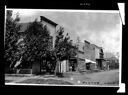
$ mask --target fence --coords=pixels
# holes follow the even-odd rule
[[[8,74],[32,74],[32,69],[5,69],[5,73]]]

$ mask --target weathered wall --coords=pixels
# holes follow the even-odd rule
[[[100,49],[95,47],[95,58],[98,59],[100,58]]]
[[[84,50],[85,54],[85,58],[89,59],[90,60],[95,61],[95,50],[93,46],[91,44],[85,43],[85,46]]]

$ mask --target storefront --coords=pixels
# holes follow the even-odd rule
[[[85,59],[86,70],[93,70],[97,68],[96,64],[97,63],[88,59]]]

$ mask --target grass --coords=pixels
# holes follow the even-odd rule
[[[25,80],[17,83],[25,83],[32,84],[30,83],[35,84],[56,84],[60,85],[58,84],[63,85],[72,85],[72,83],[61,80],[49,79],[29,79]]]

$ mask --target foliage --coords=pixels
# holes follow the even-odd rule
[[[73,47],[72,40],[70,40],[70,38],[68,34],[68,32],[64,38],[64,33],[63,35],[64,31],[64,30],[61,26],[60,28],[57,32],[57,34],[55,42],[55,47],[56,57],[60,60],[67,60],[71,58],[72,57],[76,56],[76,48],[74,45]]]
[[[8,65],[13,65],[12,67],[15,65],[13,64],[21,58],[22,58],[22,64],[28,65],[27,64],[27,62],[30,66],[33,62],[43,62],[44,60],[48,60],[51,67],[55,67],[56,66],[55,62],[56,63],[58,59],[61,60],[67,60],[71,58],[72,57],[76,56],[76,47],[74,46],[73,45],[67,32],[66,36],[64,36],[64,30],[61,26],[60,28],[57,32],[57,34],[55,42],[55,46],[56,47],[52,48],[52,41],[53,39],[51,35],[50,37],[50,31],[48,31],[47,26],[42,25],[42,23],[41,23],[36,20],[33,22],[29,23],[28,27],[27,28],[24,32],[25,35],[23,35],[24,37],[22,42],[21,40],[19,44],[18,42],[21,35],[17,35],[20,33],[18,33],[20,29],[21,26],[17,23],[21,20],[20,19],[18,15],[17,16],[14,20],[12,17],[12,11],[7,11],[6,27],[5,44],[5,56],[6,60],[10,62],[11,64]]]
[[[12,18],[12,12],[14,11],[8,10],[7,9],[6,22],[6,28],[4,38],[5,36],[4,40],[5,38],[4,43],[5,54],[4,57],[6,61],[6,66],[8,67],[10,67],[8,66],[13,67],[14,64],[18,59],[19,61],[20,55],[17,50],[17,45],[16,44],[19,36],[18,35],[18,31],[19,31],[21,26],[19,25],[18,24],[19,20],[20,21],[19,15],[16,16],[16,18]]]
[[[23,60],[26,60],[32,62],[40,62],[47,58],[48,55],[49,57],[51,53],[51,49],[52,45],[50,41],[52,39],[48,30],[47,31],[47,26],[43,26],[40,22],[38,22],[35,20],[34,22],[30,23],[28,27],[25,32],[26,33],[26,37],[24,39],[26,49],[23,55]]]

